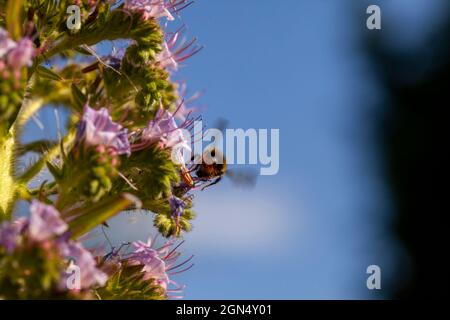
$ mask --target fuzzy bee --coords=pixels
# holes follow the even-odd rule
[[[229,178],[235,185],[246,188],[251,188],[255,186],[257,178],[256,172],[248,169],[236,169],[230,170],[227,166],[226,156],[215,146],[205,150],[202,155],[196,158],[201,157],[201,161],[195,161],[195,156],[191,160],[194,164],[190,166],[181,168],[181,176],[184,183],[184,188],[191,189],[197,187],[201,187],[201,190],[218,183],[225,176]],[[224,132],[228,124],[228,119],[220,118],[217,122],[215,127],[220,131]]]
[[[245,187],[253,187],[256,182],[256,174],[249,172],[245,172],[234,170],[228,170],[225,156],[216,148],[211,148],[213,149],[206,150],[201,157],[201,161],[195,161],[193,165],[188,168],[183,168],[181,174],[183,180],[186,187],[191,188],[200,186],[202,190],[210,186],[217,184],[225,176],[231,179],[234,184]]]
[[[206,150],[202,155],[200,161],[195,161],[193,165],[189,168],[183,168],[181,174],[183,180],[187,187],[192,188],[199,184],[202,186],[202,190],[208,187],[218,183],[227,172],[227,166],[226,161],[222,153],[215,148],[211,150]]]

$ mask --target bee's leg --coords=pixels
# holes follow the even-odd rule
[[[195,164],[194,159],[195,161],[195,156],[194,154],[191,158],[189,165],[187,165],[187,169],[189,170],[193,170],[191,169],[198,166],[198,164]]]
[[[189,167],[187,172],[190,173],[195,171],[199,169],[200,165],[198,164],[194,164],[193,166]]]
[[[212,182],[202,187],[201,191],[202,189],[202,191],[208,187],[209,187],[218,183],[222,178],[223,177],[219,177]]]

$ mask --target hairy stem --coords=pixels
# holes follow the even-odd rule
[[[9,219],[11,215],[13,204],[18,192],[18,185],[15,178],[16,169],[15,166],[15,157],[18,145],[18,136],[23,127],[30,117],[44,105],[44,99],[39,97],[35,99],[31,98],[31,92],[35,82],[35,78],[33,75],[28,82],[25,92],[23,101],[17,116],[9,131],[0,136],[0,220]]]
[[[14,199],[16,195],[16,191],[14,181],[14,142],[15,140],[13,135],[9,134],[4,137],[0,137],[0,221],[5,219],[9,219],[12,210],[12,206]]]

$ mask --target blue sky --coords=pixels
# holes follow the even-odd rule
[[[387,291],[369,291],[366,287],[366,267],[372,263],[382,267],[382,288],[387,289],[402,279],[394,276],[393,270],[403,270],[395,258],[404,254],[388,233],[391,208],[374,139],[375,104],[381,101],[383,94],[367,63],[358,50],[361,33],[365,33],[365,10],[369,4],[380,4],[382,11],[383,30],[383,38],[395,47],[419,46],[430,29],[430,18],[439,16],[439,6],[443,1],[415,0],[378,1],[254,0],[198,0],[195,4],[182,12],[183,23],[187,24],[189,36],[197,36],[205,49],[186,62],[176,78],[186,80],[189,90],[206,90],[200,103],[208,108],[202,113],[204,121],[212,127],[219,116],[228,119],[232,128],[280,128],[280,170],[278,175],[260,177],[254,190],[244,190],[236,187],[226,180],[217,186],[196,194],[196,210],[198,214],[192,233],[185,237],[185,255],[195,254],[195,268],[176,277],[175,281],[188,285],[185,291],[187,299],[309,299],[382,298]],[[118,244],[122,240],[145,239],[152,231],[151,217],[139,214],[132,224],[129,215],[121,215],[111,223],[111,235]],[[52,123],[54,115],[48,110],[41,114],[42,121]],[[29,130],[36,137],[39,131],[31,122]],[[43,136],[53,134],[44,130]]]

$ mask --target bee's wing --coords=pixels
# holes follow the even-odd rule
[[[223,135],[225,135],[225,132],[229,124],[229,120],[226,119],[221,117],[217,119],[215,123],[215,127],[213,128],[217,129],[222,132]],[[216,148],[224,142],[219,139],[214,141],[215,145]],[[224,151],[220,149],[219,149],[222,153]]]
[[[226,174],[234,184],[245,188],[252,188],[256,185],[257,179],[257,172],[252,170],[236,169],[232,170],[228,170]]]
[[[216,122],[215,124],[215,128],[223,132],[225,131],[229,124],[229,120],[228,120],[224,118],[220,117]]]
[[[257,172],[253,170],[247,169],[227,169],[226,176],[231,180],[233,184],[246,188],[252,188],[256,185],[257,177]],[[225,131],[229,124],[229,120],[224,118],[219,118],[216,122],[216,129],[220,130],[225,136]]]

